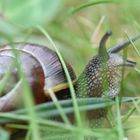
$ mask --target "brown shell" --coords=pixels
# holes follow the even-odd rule
[[[68,85],[66,77],[64,73],[64,71],[57,55],[56,52],[55,52],[48,48],[43,46],[32,44],[17,43],[15,44],[2,46],[0,49],[0,55],[11,56],[15,57],[14,56],[12,48],[17,48],[15,49],[20,50],[20,60],[24,68],[24,71],[31,87],[36,96],[41,96],[36,98],[39,99],[38,103],[39,101],[40,103],[40,98],[45,99],[43,94],[44,92],[47,96],[48,94],[48,89],[50,88],[55,92],[61,93],[61,91],[66,92],[64,91],[68,92],[64,89],[68,89]],[[71,66],[67,63],[66,64],[72,80],[75,81],[76,79],[75,73],[74,72]],[[42,93],[38,95],[35,94],[39,92]]]
[[[22,53],[20,53],[20,58],[19,56],[20,61],[18,62],[22,62],[22,64],[21,66],[24,72],[30,86],[33,92],[35,101],[37,104],[40,103],[44,102],[46,97],[45,97],[44,93],[43,88],[45,84],[45,79],[44,81],[45,76],[42,68],[40,65],[40,63],[35,57],[30,54],[26,52],[22,51]],[[21,83],[18,77],[19,77],[17,71],[14,66],[11,72],[11,75],[7,83],[10,83],[7,85],[5,85],[6,89],[8,86],[8,91],[7,90],[3,90],[9,92],[7,93],[0,98],[0,111],[8,111],[13,110],[17,108],[21,105],[23,100],[21,99],[23,98],[22,93],[24,89],[21,87]],[[2,66],[1,67],[5,66],[8,63],[9,65],[9,61],[13,62],[14,57],[13,53],[11,49],[8,49],[4,50],[0,50],[0,54],[1,54],[0,58],[0,62],[2,61],[4,62]],[[5,57],[9,57],[8,62],[3,59],[2,58]],[[15,88],[15,91],[13,91],[13,88]],[[9,85],[11,86],[9,87],[8,85]],[[1,73],[2,75],[2,72]]]

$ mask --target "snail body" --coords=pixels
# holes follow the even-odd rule
[[[48,90],[50,88],[55,92],[58,99],[66,99],[70,98],[69,87],[63,68],[59,59],[56,53],[50,49],[46,47],[34,44],[26,43],[16,43],[18,44],[5,45],[0,48],[0,68],[1,66],[0,75],[1,80],[8,69],[11,63],[15,58],[15,56],[13,52],[13,48],[19,51],[19,63],[21,63],[22,68],[33,93],[35,102],[37,103],[42,103],[48,100],[49,95]],[[87,65],[81,75],[77,78],[73,69],[70,64],[66,62],[66,65],[75,88],[76,92],[76,96],[80,98],[87,97],[100,97],[107,96],[113,98],[117,96],[119,92],[119,85],[121,73],[121,66],[127,66],[134,67],[136,62],[128,61],[124,60],[122,56],[116,53],[130,44],[129,39],[120,44],[114,47],[107,51],[105,44],[108,38],[111,34],[111,32],[106,32],[102,39],[100,43],[98,55],[92,58]],[[14,67],[11,72],[11,84],[7,85],[3,91],[3,96],[0,97],[0,111],[3,112],[15,110],[20,103],[19,98],[22,98],[21,93],[22,95],[22,90],[20,84],[20,80],[17,73],[17,69],[18,68]],[[140,35],[138,35],[134,37],[131,39],[134,41],[140,37]],[[12,88],[16,87],[17,89],[13,91]],[[107,87],[103,85],[106,83]]]

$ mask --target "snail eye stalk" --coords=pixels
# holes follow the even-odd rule
[[[106,47],[106,43],[108,39],[112,34],[112,31],[110,30],[106,32],[102,38],[100,42],[99,49],[99,53],[98,53],[100,57],[103,61],[107,61],[109,58],[109,57]]]
[[[133,41],[133,42],[139,39],[140,37],[140,33],[132,37],[131,38],[124,41],[118,44],[111,48],[110,48],[108,52],[111,53],[116,53],[120,51],[132,43],[130,42]]]

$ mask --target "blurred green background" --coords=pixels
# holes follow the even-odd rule
[[[44,36],[37,28],[38,25],[42,26],[50,35],[57,45],[58,48],[62,55],[73,67],[78,76],[84,68],[89,59],[97,54],[99,41],[104,33],[109,29],[111,29],[113,33],[112,37],[108,40],[107,47],[109,48],[127,38],[126,34],[132,36],[140,31],[140,20],[139,16],[140,10],[140,0],[75,0],[15,0],[0,0],[0,45],[8,43],[12,40],[14,42],[30,42],[49,46],[48,42]],[[124,86],[124,95],[135,96],[139,96],[140,87],[139,85],[140,81],[140,77],[139,73],[132,69],[128,69],[129,73],[127,75],[125,79]],[[131,59],[137,62],[137,68],[140,68],[139,57],[131,44],[127,49],[127,56]],[[136,41],[135,44],[138,49],[140,41]]]

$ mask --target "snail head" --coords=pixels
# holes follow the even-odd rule
[[[108,50],[106,48],[106,42],[111,35],[112,33],[111,31],[107,31],[103,36],[100,42],[98,55],[90,60],[84,71],[81,75],[79,79],[79,81],[83,81],[81,79],[84,77],[86,77],[87,85],[88,85],[87,89],[86,89],[86,85],[84,89],[87,90],[88,91],[87,94],[88,96],[97,97],[106,96],[112,98],[113,98],[118,95],[118,94],[120,90],[120,84],[122,73],[122,68],[127,67],[135,67],[136,64],[137,63],[129,60],[127,60],[121,55],[117,53],[122,50],[132,42],[129,40],[127,40],[115,46]],[[140,34],[137,35],[130,40],[134,41],[140,37]],[[79,91],[83,91],[83,88],[78,88],[82,90]]]
[[[134,67],[136,64],[137,63],[129,60],[125,60],[125,57],[124,57],[119,54],[117,54],[118,52],[122,50],[127,46],[132,43],[131,42],[130,40],[127,40],[123,42],[122,43],[117,45],[113,47],[107,51],[106,46],[105,47],[106,42],[111,35],[112,33],[112,31],[107,31],[102,38],[100,44],[99,48],[99,52],[98,54],[102,62],[107,63],[107,62],[111,65],[109,66],[115,67],[119,67],[123,66]],[[134,41],[140,37],[139,33],[138,35],[132,38],[131,40]]]

